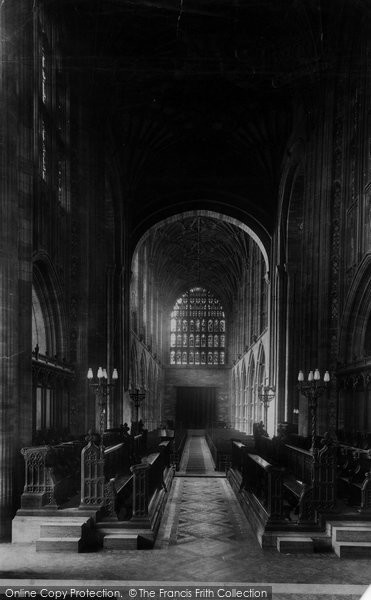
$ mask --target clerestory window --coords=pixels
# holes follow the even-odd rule
[[[225,349],[226,327],[225,314],[219,300],[204,288],[195,287],[183,294],[177,301],[171,314],[170,332],[170,364],[177,365],[208,366],[225,364]]]

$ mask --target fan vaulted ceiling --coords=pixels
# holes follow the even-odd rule
[[[172,307],[178,297],[187,290],[195,286],[201,285],[213,292],[221,301],[224,309],[228,312],[231,308],[243,275],[243,271],[249,268],[249,235],[237,226],[219,219],[205,216],[186,216],[157,227],[150,231],[148,260],[156,274],[156,279],[165,298],[165,304]]]

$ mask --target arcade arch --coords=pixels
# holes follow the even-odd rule
[[[132,330],[131,334],[139,355],[145,353],[146,375],[138,378],[147,385],[146,419],[154,428],[156,419],[150,416],[158,412],[170,420],[174,420],[176,389],[183,386],[207,387],[207,369],[213,369],[213,383],[219,403],[215,415],[217,420],[234,424],[239,430],[252,433],[253,420],[262,416],[257,388],[266,378],[265,350],[261,349],[262,335],[267,345],[269,336],[269,276],[268,249],[253,230],[231,217],[207,210],[194,210],[169,217],[151,228],[142,237],[135,250],[132,261],[131,307]],[[211,297],[219,300],[224,315],[213,317],[213,331],[205,330],[205,360],[201,359],[201,338],[199,359],[196,361],[196,321],[180,313],[179,299],[189,290],[207,290]],[[156,402],[161,408],[156,410],[153,404],[154,388],[162,391],[157,394]],[[134,364],[131,360],[130,381],[135,379]],[[265,367],[259,367],[256,361],[263,361]],[[220,331],[219,322],[223,321],[223,331]],[[219,330],[214,332],[216,318]],[[137,367],[142,374],[143,368],[138,363]],[[150,306],[151,310],[144,310],[144,306]],[[174,305],[178,309],[175,316]]]

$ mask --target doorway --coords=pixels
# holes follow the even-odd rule
[[[177,387],[176,404],[176,421],[177,425],[185,429],[202,429],[210,427],[216,420],[216,388],[208,387]]]

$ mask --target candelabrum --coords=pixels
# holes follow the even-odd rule
[[[89,368],[87,375],[89,386],[94,391],[99,404],[100,414],[100,445],[101,455],[103,452],[103,437],[105,428],[105,424],[107,399],[111,389],[115,386],[118,378],[118,373],[117,369],[114,369],[111,376],[111,382],[108,383],[107,369],[99,367],[97,372],[97,376],[94,381],[93,369]]]
[[[145,398],[145,389],[140,390],[137,388],[129,390],[129,395],[134,407],[135,411],[135,420],[132,424],[131,432],[134,436],[139,433],[139,409],[141,405]]]
[[[327,370],[321,380],[320,370],[316,369],[309,372],[307,380],[305,382],[304,374],[302,370],[299,371],[298,378],[298,388],[303,395],[307,398],[311,416],[311,451],[314,452],[316,448],[317,409],[317,406],[319,397],[322,396],[327,388],[330,381],[330,375]]]
[[[269,406],[272,401],[275,397],[275,387],[273,386],[267,386],[261,385],[261,387],[260,391],[258,395],[260,400],[264,407],[264,425],[266,431],[267,429],[267,415]]]

